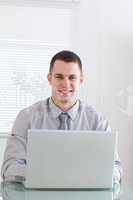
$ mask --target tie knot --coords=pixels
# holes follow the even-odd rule
[[[61,113],[59,116],[60,121],[62,122],[66,122],[69,116],[68,113]]]

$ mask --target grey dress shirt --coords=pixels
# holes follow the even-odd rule
[[[49,98],[43,101],[40,101],[31,106],[20,111],[15,121],[11,134],[8,138],[7,144],[4,156],[4,159],[1,172],[3,180],[14,181],[19,181],[19,177],[25,178],[26,153],[27,135],[28,129],[58,129],[60,125],[59,115],[61,114],[62,110],[54,104],[51,98]],[[109,132],[111,131],[107,120],[105,120],[101,114],[96,112],[94,108],[84,103],[79,100],[78,99],[76,103],[72,108],[67,111],[70,117],[70,130],[103,130]],[[116,151],[114,176],[114,182],[120,181],[121,177],[121,164]]]

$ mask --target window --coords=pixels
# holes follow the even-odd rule
[[[53,55],[57,52],[64,49],[71,49],[71,38],[73,15],[73,10],[71,6],[39,7],[22,6],[10,5],[0,5],[0,64],[0,131],[1,133],[10,131],[16,116],[19,111],[25,107],[26,107],[41,99],[43,99],[50,95],[50,86],[48,85],[46,77],[48,72],[49,67],[49,63]],[[4,23],[1,22],[4,20]]]

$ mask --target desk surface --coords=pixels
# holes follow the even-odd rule
[[[51,200],[89,200],[120,200],[133,200],[133,184],[131,185],[126,186],[122,185],[121,188],[118,186],[117,185],[114,191],[104,190],[94,190],[84,191],[80,190],[76,191],[60,191],[52,190],[54,191],[38,190],[25,190],[24,186],[22,184],[14,183],[10,183],[6,182],[8,183],[1,183],[0,192],[0,200],[42,200],[46,199]]]

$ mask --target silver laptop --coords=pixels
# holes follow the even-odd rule
[[[61,189],[69,188],[74,189],[93,188],[113,188],[113,175],[114,163],[116,138],[116,134],[109,133],[102,131],[77,131],[73,130],[69,131],[61,130],[32,130],[28,130],[27,156],[26,175],[25,188],[63,188]]]

